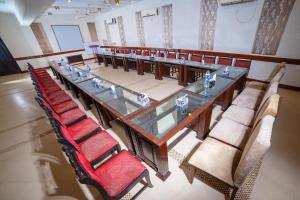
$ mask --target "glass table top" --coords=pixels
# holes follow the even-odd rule
[[[146,106],[141,105],[137,99],[138,95],[126,89],[119,86],[115,86],[115,88],[113,91],[112,87],[100,93],[95,95],[96,99],[97,99],[104,102],[110,107],[124,116],[125,116],[134,112]],[[148,105],[151,104],[151,99],[150,102]]]
[[[222,68],[216,71],[217,76],[220,76],[226,78],[234,79],[234,80],[238,78],[242,75],[248,73],[249,70],[245,68],[237,67],[235,67],[231,66],[227,68],[229,69],[228,73],[226,73],[224,72],[225,68]]]
[[[161,103],[154,108],[140,115],[135,118],[131,119],[131,122],[139,126],[145,130],[149,133],[159,138],[160,138],[167,134],[170,130],[174,128],[182,121],[191,115],[191,114],[208,101],[204,98],[194,96],[184,91],[181,91],[166,101]],[[176,99],[185,95],[187,94],[188,102],[187,106],[185,108],[181,108],[176,105]]]
[[[71,73],[73,74],[69,75],[65,77],[73,83],[78,83],[91,79],[95,78],[95,75],[91,74],[85,75],[83,74],[79,75],[79,73],[78,72],[74,72],[76,73]],[[82,73],[82,71],[80,72]]]
[[[222,91],[225,88],[231,84],[235,83],[234,82],[233,80],[217,76],[215,83],[210,85],[210,86],[212,86],[205,90],[204,85],[204,79],[201,79],[193,83],[186,87],[186,90],[205,96],[210,97],[214,97],[219,95]]]
[[[96,78],[103,82],[98,86],[97,87],[95,83],[94,83],[92,79],[79,83],[78,85],[82,90],[86,91],[91,94],[94,95],[104,91],[105,90],[109,89],[113,84],[109,82],[103,80],[99,78]]]

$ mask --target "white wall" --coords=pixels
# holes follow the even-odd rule
[[[20,26],[18,21],[14,14],[8,13],[0,13],[0,35],[7,47],[10,51],[13,57],[19,57],[30,56],[39,54],[43,54],[36,39],[32,32],[30,27],[26,26]],[[22,70],[26,69],[26,62],[24,61],[19,61],[17,62]],[[33,64],[38,66],[42,64],[44,64],[34,60]]]
[[[227,6],[219,6],[217,13],[216,29],[215,33],[214,44],[214,51],[221,51],[239,53],[244,53],[249,54],[252,50],[252,46],[254,41],[259,19],[263,4],[263,0],[257,0],[257,1],[239,4]]]
[[[75,20],[73,16],[67,15],[56,15],[48,16],[46,13],[35,22],[41,22],[54,52],[60,51],[54,34],[50,25],[79,25],[81,30],[82,36],[85,42],[91,41],[90,36],[86,22],[95,22],[99,40],[107,40],[104,25],[104,20],[119,16],[123,17],[124,28],[126,40],[128,46],[137,46],[138,42],[135,13],[142,10],[153,8],[159,8],[164,5],[172,4],[173,14],[173,44],[174,48],[198,49],[199,39],[199,28],[200,6],[201,0],[146,0],[127,6],[79,20]],[[264,0],[256,0],[258,1],[228,6],[219,6],[217,13],[216,29],[214,43],[214,51],[221,51],[239,53],[251,53],[253,43]],[[12,14],[0,13],[0,34],[6,44],[10,50],[14,57],[37,55],[43,54],[29,26],[20,26],[17,20]],[[300,58],[300,1],[296,0],[295,4],[284,32],[276,56],[295,58]],[[163,47],[163,40],[162,15],[160,12],[160,16],[144,18],[144,26],[145,30],[146,46],[159,47]],[[266,80],[274,67],[274,63],[253,61],[249,75],[249,77],[262,80]],[[300,68],[296,66],[288,65],[287,70],[287,74],[282,78],[282,83],[300,87]],[[120,46],[121,43],[117,25],[112,25],[110,29],[112,41]],[[31,60],[35,66],[47,66],[47,58]],[[24,69],[24,65],[27,61],[17,62]],[[84,58],[89,56],[83,54]]]
[[[97,26],[100,31],[99,40],[106,40],[106,34],[103,20],[119,16],[123,16],[124,26],[127,43],[127,46],[137,46],[138,44],[135,16],[135,12],[142,10],[153,8],[158,8],[164,5],[172,4],[173,12],[173,44],[174,48],[198,49],[199,39],[200,41],[199,30],[200,6],[201,0],[145,0],[127,7],[113,10],[107,13],[100,14],[97,18]],[[264,1],[265,0],[257,0],[257,1],[227,6],[219,6],[217,12],[217,17],[214,44],[214,51],[219,51],[251,54],[254,40]],[[296,1],[280,43],[276,56],[295,58],[300,58],[300,1]],[[144,18],[144,26],[146,46],[155,47],[163,47],[163,37],[161,17],[156,17]],[[267,80],[276,63],[253,61],[248,77],[261,80]],[[286,75],[282,78],[282,83],[300,87],[300,71],[299,67],[288,65]],[[118,29],[114,34],[111,29],[111,34],[114,39],[113,41],[117,41],[117,45],[120,45]]]

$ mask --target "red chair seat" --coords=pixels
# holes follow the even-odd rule
[[[146,169],[141,163],[138,159],[133,156],[128,152],[123,150],[118,154],[103,164],[95,170],[95,174],[97,175],[99,183],[106,191],[111,197],[117,196],[119,194],[131,184],[137,177],[143,173]]]
[[[67,128],[69,133],[73,139],[74,140],[77,142],[81,140],[91,134],[93,134],[93,132],[100,128],[98,124],[92,119],[91,118],[87,118]]]
[[[53,98],[49,99],[49,101],[52,106],[56,106],[57,105],[65,102],[68,101],[72,100],[70,96],[69,95],[65,93],[64,95],[57,96]]]
[[[66,94],[67,93],[63,90],[58,90],[54,92],[47,93],[48,98],[51,99],[52,99],[58,96]]]
[[[72,99],[71,101],[67,101],[63,103],[59,104],[55,106],[53,106],[53,110],[58,114],[62,114],[62,113],[75,108],[78,108],[78,106]]]
[[[110,134],[105,131],[100,131],[100,132],[96,134],[88,139],[78,144],[80,151],[81,152],[85,155],[86,159],[90,162],[94,161],[98,158],[103,155],[107,152],[111,150],[114,146],[118,145],[118,143]]]
[[[85,113],[81,110],[78,108],[71,110],[63,113],[60,115],[62,123],[68,126],[69,125],[76,121],[81,119],[82,117],[82,120],[85,116],[86,117]]]

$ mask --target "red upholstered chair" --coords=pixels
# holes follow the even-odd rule
[[[210,56],[204,55],[203,59],[205,63],[208,63],[215,64],[216,58],[216,56]]]
[[[176,52],[168,52],[167,57],[167,58],[176,59]]]
[[[240,59],[236,59],[235,64],[234,62],[234,66],[238,67],[249,68],[250,68],[251,64],[251,60]]]
[[[119,49],[119,53],[122,54],[126,53],[125,52],[124,49]]]
[[[68,101],[72,101],[72,99],[67,93],[63,92],[58,96],[51,96],[51,92],[49,96],[48,94],[50,93],[46,93],[43,87],[40,87],[40,89],[41,95],[37,94],[40,96],[44,98],[51,106],[55,106],[59,104],[64,103]]]
[[[94,165],[98,163],[116,151],[120,153],[121,149],[119,143],[107,132],[103,130],[100,130],[91,136],[82,141],[78,143],[73,139],[73,133],[69,131],[64,127],[60,126],[58,130],[63,139],[59,141],[61,143],[67,146],[64,150],[66,150],[66,148],[70,148],[75,150],[79,152],[86,158],[88,162]],[[64,140],[64,142],[61,141]]]
[[[180,59],[185,58],[183,59],[188,60],[188,58],[189,54],[187,53],[179,53],[178,55],[178,59]]]
[[[165,51],[160,51],[162,50],[158,51],[158,57],[164,57]]]
[[[231,66],[232,64],[233,58],[227,57],[219,57],[218,62],[218,64],[227,66]]]
[[[136,50],[135,53],[137,55],[142,55],[142,51],[140,50]]]
[[[132,51],[131,50],[127,49],[124,49],[124,54],[128,54]]]
[[[60,122],[66,126],[70,126],[78,122],[87,118],[87,117],[83,111],[81,109],[77,108],[67,111],[61,114],[57,114],[49,104],[41,98],[39,97],[35,97],[35,98],[38,103],[45,111],[49,118],[50,116],[56,115]]]
[[[201,62],[202,60],[202,58],[203,56],[199,54],[192,54],[190,59],[192,60],[190,61],[194,61]]]
[[[110,159],[106,161],[101,165],[97,168],[93,168],[85,157],[79,152],[73,151],[69,151],[69,157],[71,165],[73,166],[78,177],[80,183],[85,184],[91,185],[97,188],[102,195],[104,200],[116,200],[120,199],[132,189],[136,184],[140,182],[145,178],[147,183],[135,196],[135,197],[143,191],[147,187],[153,187],[150,179],[148,170],[144,166],[139,160],[127,151],[123,150],[122,151]]]
[[[144,50],[143,52],[143,56],[150,56],[150,51],[148,50]]]

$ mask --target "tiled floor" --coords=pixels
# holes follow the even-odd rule
[[[0,199],[6,200],[65,199],[71,200],[78,199],[102,199],[98,191],[91,187],[87,187],[78,183],[72,168],[67,162],[61,151],[61,146],[56,142],[53,131],[43,112],[34,101],[35,94],[28,74],[21,74],[17,75],[0,77]],[[279,113],[274,128],[272,139],[272,146],[265,158],[252,195],[252,199],[276,200],[287,199],[300,199],[299,187],[300,183],[300,134],[299,130],[300,108],[300,93],[280,88],[279,92],[282,97]],[[192,148],[201,143],[195,137],[195,133],[190,132],[177,144],[169,152],[169,165],[171,173],[170,177],[164,182],[157,178],[154,171],[150,168],[150,176],[155,188],[148,188],[137,198],[143,200],[170,199],[174,200],[185,199],[194,200],[203,199],[222,200],[225,196],[196,179],[190,184],[189,175],[183,170],[179,163],[183,156],[188,155]],[[133,90],[146,92],[152,98],[160,100],[180,89],[176,80],[165,78],[161,81],[155,80],[152,74],[141,76],[136,75],[136,71],[125,72],[121,69],[114,70],[110,67],[101,67],[94,64],[93,68],[94,72],[111,81],[120,84]],[[130,198],[142,186],[138,184],[124,199]],[[217,106],[212,114],[216,120],[221,111]],[[110,128],[109,132],[117,139],[122,142],[115,132]],[[88,115],[94,118],[93,113],[89,110]],[[176,135],[180,135],[184,130]]]

